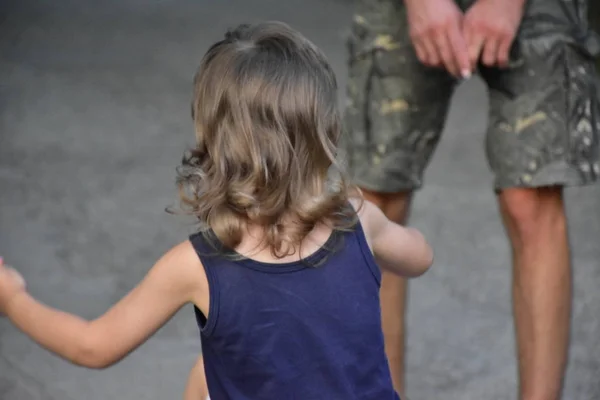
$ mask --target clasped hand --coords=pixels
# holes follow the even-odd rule
[[[508,65],[510,48],[520,24],[523,13],[524,0],[477,0],[464,14],[453,0],[405,0],[406,4],[410,35],[418,58],[423,64],[434,67],[444,67],[452,76],[468,78],[480,62],[488,66],[506,67]]]

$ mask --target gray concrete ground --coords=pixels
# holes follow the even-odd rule
[[[91,318],[100,314],[135,284],[161,253],[192,230],[188,221],[165,214],[162,210],[175,199],[174,170],[185,147],[193,143],[189,106],[192,74],[204,50],[229,27],[246,20],[279,19],[296,26],[325,50],[338,73],[342,86],[345,79],[345,50],[343,41],[351,11],[348,1],[318,0],[136,1],[4,0],[0,8],[0,254],[23,271],[32,293],[49,304]],[[436,249],[436,264],[429,274],[412,282],[410,297],[408,353],[408,394],[412,400],[514,399],[516,381],[509,291],[510,273],[508,248],[496,211],[490,177],[482,148],[487,106],[484,86],[477,78],[459,88],[442,143],[426,176],[426,188],[417,195],[412,223],[426,233]],[[201,347],[189,306],[136,353],[115,367],[101,372],[75,368],[41,350],[4,320],[0,320],[0,400],[180,399],[188,371]],[[564,399],[572,400],[600,399],[600,245],[600,190],[596,187],[567,191],[574,252],[576,284],[571,355]]]

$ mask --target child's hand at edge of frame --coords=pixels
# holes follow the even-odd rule
[[[2,257],[0,257],[0,314],[7,314],[9,306],[13,299],[17,297],[17,295],[25,291],[25,282],[22,276],[14,269],[4,264]]]

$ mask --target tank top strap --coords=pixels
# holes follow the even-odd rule
[[[216,326],[220,310],[220,303],[221,293],[217,269],[219,251],[214,246],[210,244],[202,232],[198,232],[189,236],[190,241],[199,258],[204,269],[207,277],[209,289],[209,313],[208,318],[196,307],[194,307],[195,316],[203,336],[210,336],[213,332]]]
[[[355,226],[353,234],[357,242],[358,247],[361,254],[364,260],[372,274],[374,278],[379,286],[381,285],[381,271],[377,264],[372,251],[368,243],[362,224],[359,219]]]

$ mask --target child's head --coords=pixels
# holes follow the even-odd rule
[[[192,110],[198,145],[184,161],[179,180],[184,205],[229,248],[237,247],[248,224],[263,226],[266,234],[264,244],[272,249],[275,255],[283,256],[304,238],[318,222],[331,221],[336,228],[343,228],[351,212],[347,207],[348,193],[343,179],[333,185],[328,182],[328,169],[336,164],[337,144],[341,134],[341,125],[337,102],[337,86],[334,73],[322,52],[299,33],[282,23],[271,22],[254,25],[243,25],[227,33],[224,39],[213,45],[205,55],[195,77]]]

